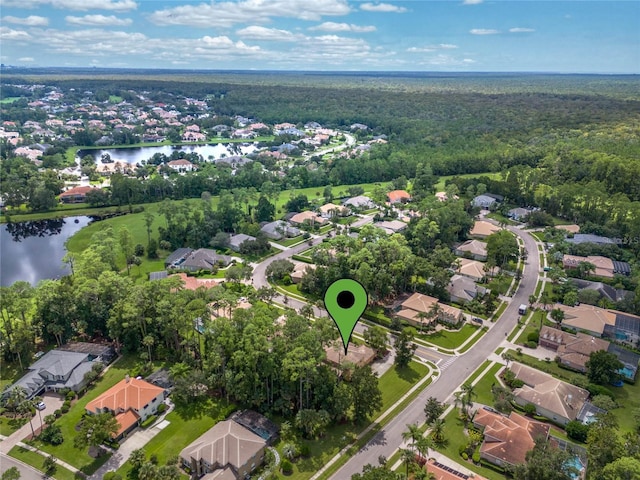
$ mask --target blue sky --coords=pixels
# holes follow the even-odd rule
[[[0,21],[1,62],[10,65],[225,69],[314,70],[447,71],[559,72],[566,73],[640,73],[640,1],[518,1],[466,0],[427,1],[276,0],[156,1],[152,0],[0,0]]]

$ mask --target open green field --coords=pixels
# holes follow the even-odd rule
[[[498,382],[495,375],[503,368],[502,364],[496,362],[476,384],[473,388],[477,395],[475,401],[489,406],[493,406],[493,395],[491,391],[491,387]]]
[[[5,97],[1,99],[0,100],[0,104],[9,104],[21,99],[23,97]]]
[[[9,455],[28,464],[41,471],[42,470],[45,457],[37,453],[16,445],[9,451]],[[56,470],[52,477],[48,477],[58,480],[74,480],[75,478],[74,473],[58,464]]]
[[[456,177],[463,178],[475,178],[485,176],[489,177],[491,179],[499,179],[501,174],[498,172],[486,172],[484,173],[476,173],[456,175],[444,176],[440,177],[438,182],[435,186],[436,191],[441,191],[445,189],[445,181],[452,178]]]
[[[98,382],[81,398],[73,405],[69,412],[58,419],[56,423],[61,429],[65,441],[60,445],[54,446],[35,440],[32,445],[72,465],[88,474],[94,473],[108,458],[108,454],[96,459],[89,456],[86,449],[79,450],[73,446],[73,439],[77,433],[75,428],[82,418],[87,404],[124,378],[126,374],[133,374],[137,361],[136,356],[127,356],[121,358],[110,366]]]

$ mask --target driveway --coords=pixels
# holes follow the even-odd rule
[[[59,395],[51,392],[47,392],[42,397],[43,401],[47,407],[43,411],[36,410],[36,414],[32,419],[31,424],[28,422],[0,443],[0,453],[4,453],[7,454],[16,444],[32,434],[31,425],[36,433],[41,426],[41,419],[43,422],[45,416],[53,413],[57,409],[61,408],[64,400]]]

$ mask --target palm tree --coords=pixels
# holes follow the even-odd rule
[[[429,449],[433,449],[434,443],[431,437],[427,436],[422,436],[415,442],[415,447],[421,457],[427,459],[429,454]]]
[[[502,353],[501,357],[506,363],[506,367],[508,368],[510,361],[514,360],[513,359],[513,357],[509,352],[505,352],[503,353]]]
[[[413,451],[409,449],[401,449],[401,458],[404,463],[405,463],[406,469],[406,478],[408,478],[409,468],[410,464],[414,463],[415,461],[415,455]]]
[[[551,311],[550,315],[553,320],[557,323],[558,328],[560,328],[560,326],[565,317],[564,311],[560,309],[556,308]]]
[[[438,445],[442,445],[445,441],[444,434],[444,429],[445,423],[443,419],[437,418],[432,422],[431,427],[431,434],[433,437],[434,443]]]
[[[419,428],[417,424],[407,424],[408,430],[402,433],[403,440],[408,441],[406,440],[411,440],[410,446],[414,449],[419,438],[422,438],[422,433]]]

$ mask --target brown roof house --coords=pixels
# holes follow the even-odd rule
[[[349,208],[344,206],[338,205],[332,203],[328,203],[319,207],[319,211],[322,217],[329,219],[336,217],[342,217],[347,216],[351,213]]]
[[[592,264],[595,268],[592,274],[599,277],[608,278],[613,278],[615,274],[630,275],[630,267],[628,263],[624,262],[615,261],[609,258],[602,256],[589,256],[585,257],[565,254],[563,257],[563,267],[567,269],[574,269],[579,268],[580,264],[584,262]]]
[[[388,193],[387,194],[390,203],[403,203],[411,200],[411,195],[404,190],[395,190]]]
[[[344,355],[344,349],[341,341],[338,341],[337,348],[335,346],[329,345],[324,348],[326,355],[327,362],[334,366],[339,366],[347,361],[357,366],[364,366],[370,364],[375,358],[375,351],[371,348],[365,345],[356,345],[350,342],[348,346],[347,355]]]
[[[507,417],[483,408],[477,410],[472,422],[476,428],[483,429],[484,440],[480,448],[480,457],[498,466],[513,465],[525,463],[527,452],[533,449],[537,437],[548,438],[549,432],[549,426],[527,418],[514,412]]]
[[[589,395],[588,391],[557,379],[550,375],[514,361],[509,368],[514,373],[516,377],[524,382],[523,387],[517,388],[513,391],[516,403],[523,406],[530,403],[536,406],[536,413],[560,424],[564,425],[577,418]]]
[[[576,306],[567,306],[562,304],[558,304],[554,307],[563,311],[565,316],[562,322],[562,326],[575,330],[583,330],[597,337],[601,337],[607,328],[614,328],[616,323],[616,314],[612,311],[600,308],[595,306],[584,304]]]
[[[88,414],[96,414],[108,412],[113,413],[120,427],[115,437],[117,441],[128,434],[140,423],[157,412],[158,407],[165,400],[165,389],[139,379],[127,377],[87,404],[85,408]]]
[[[303,211],[305,212],[298,213],[292,216],[289,220],[291,224],[297,225],[301,225],[307,223],[312,225],[316,224],[323,225],[328,222],[328,220],[311,211]]]
[[[589,358],[591,353],[601,350],[607,351],[610,344],[608,341],[589,335],[582,333],[573,334],[547,326],[543,326],[540,331],[540,345],[556,351],[561,364],[571,369],[583,372],[587,372],[586,363]]]
[[[474,222],[473,228],[470,230],[469,235],[479,238],[485,238],[492,234],[501,231],[500,227],[497,226],[487,221],[479,220]]]
[[[217,424],[181,451],[180,456],[182,465],[190,470],[192,477],[197,478],[205,474],[207,479],[226,480],[239,480],[245,478],[263,462],[267,441],[248,429],[232,420],[225,420]]]
[[[436,298],[418,293],[415,293],[401,304],[401,310],[396,314],[401,318],[416,326],[423,324],[428,324],[437,321],[450,325],[458,325],[466,319],[461,309],[440,303]],[[439,313],[435,319],[431,319],[431,312],[434,305],[438,305]]]
[[[464,258],[460,258],[456,260],[458,264],[457,273],[470,278],[476,281],[480,280],[486,276],[492,276],[496,274],[500,271],[500,267],[495,267],[486,271],[485,270],[485,263],[470,259]]]
[[[59,200],[64,203],[81,203],[86,201],[86,194],[90,191],[94,190],[99,190],[94,187],[88,186],[79,186],[70,189],[64,192],[59,195]]]
[[[486,243],[476,240],[468,240],[455,249],[454,253],[459,256],[462,256],[474,259],[480,261],[487,261],[487,256]]]

